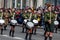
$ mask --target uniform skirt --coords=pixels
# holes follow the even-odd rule
[[[53,23],[49,24],[48,22],[45,22],[45,31],[48,32],[53,32],[54,30],[54,24]]]

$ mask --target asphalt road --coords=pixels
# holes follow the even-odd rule
[[[3,35],[0,35],[0,40],[26,40],[24,39],[25,37],[25,33],[20,32],[22,31],[22,27],[20,27],[16,26],[15,31],[15,36],[14,37],[10,37],[9,34],[10,25],[9,27],[8,25],[6,32],[4,29]],[[44,35],[43,37],[44,31],[43,29],[37,29],[37,34],[32,36],[32,40],[44,40]],[[54,33],[53,36],[53,40],[60,40],[60,31],[57,32],[59,33]]]

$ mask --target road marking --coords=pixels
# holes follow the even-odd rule
[[[19,37],[14,37],[15,39],[23,39]],[[24,40],[24,39],[23,40]]]
[[[23,38],[19,37],[11,37],[7,35],[0,35],[1,36],[13,39],[21,40],[25,40]]]

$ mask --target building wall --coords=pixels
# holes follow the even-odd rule
[[[4,0],[0,0],[0,8],[3,8],[4,6]]]
[[[43,6],[43,0],[37,0],[37,8],[41,6]]]
[[[4,8],[2,7],[9,8],[13,8],[11,7],[17,8],[22,8],[28,6],[32,8],[33,7],[38,8],[39,6],[43,6],[46,2],[50,2],[50,3],[54,4],[55,1],[53,0],[21,0],[23,1],[19,0],[0,0],[0,8]],[[58,0],[57,0],[59,5],[60,1]],[[19,3],[19,7],[18,6]],[[13,1],[14,1],[14,2],[13,3]],[[22,2],[22,3],[21,4],[21,2]]]
[[[14,8],[19,8],[20,7],[20,8],[23,7],[23,2],[26,2],[26,6],[25,7],[28,6],[32,8],[33,7],[33,5],[35,5],[36,7],[38,7],[43,4],[43,1],[42,0],[37,0],[36,6],[35,4],[33,4],[34,2],[33,0],[26,0],[24,1],[22,0],[22,3],[20,2],[19,4],[20,4],[19,7],[17,5],[18,5],[18,2],[19,0],[14,0],[15,2]],[[13,1],[12,0],[0,0],[0,8],[5,7],[5,8],[12,8],[13,7]],[[6,2],[4,3],[4,1]],[[21,1],[21,0],[20,1]],[[22,5],[22,6],[21,6]]]

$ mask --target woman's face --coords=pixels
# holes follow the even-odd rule
[[[34,10],[34,14],[35,13],[38,11]]]
[[[41,10],[38,10],[38,13],[41,13]]]
[[[15,11],[15,9],[12,9],[12,11]]]
[[[25,13],[27,13],[27,10],[25,10]]]
[[[53,8],[49,7],[48,10],[51,11],[52,9]]]
[[[3,12],[3,10],[0,10],[0,12]]]
[[[31,12],[30,8],[28,11],[29,12]]]

